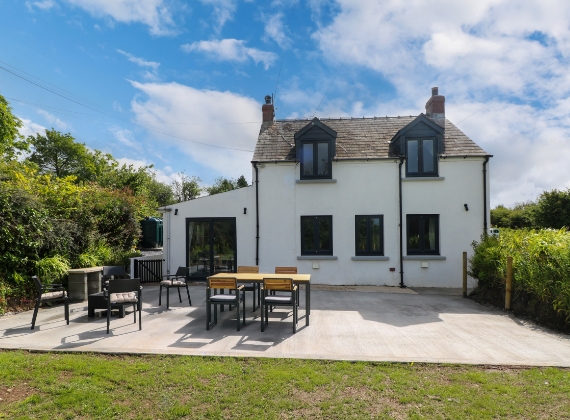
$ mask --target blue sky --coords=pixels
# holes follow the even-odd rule
[[[218,176],[251,178],[250,163],[261,120],[261,105],[265,95],[276,93],[276,118],[418,115],[423,110],[433,85],[446,97],[446,116],[491,154],[492,205],[509,204],[534,199],[544,190],[570,187],[570,112],[568,58],[570,50],[570,3],[566,1],[464,0],[398,1],[346,0],[270,1],[204,0],[186,2],[179,0],[0,0],[0,83],[0,93],[10,101],[16,115],[25,123],[23,134],[31,134],[52,127],[71,134],[89,147],[111,153],[123,163],[155,165],[158,177],[166,183],[180,171],[199,176],[208,185]]]

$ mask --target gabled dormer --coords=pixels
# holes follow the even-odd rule
[[[406,160],[406,177],[438,177],[438,157],[443,151],[443,141],[444,127],[434,122],[421,113],[418,117],[397,132],[390,142],[390,151],[393,156],[405,156]]]
[[[315,117],[310,123],[298,131],[294,134],[297,161],[300,162],[300,179],[332,179],[332,159],[336,154],[336,141],[337,133]]]

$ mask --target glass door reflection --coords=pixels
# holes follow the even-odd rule
[[[235,218],[188,218],[187,223],[187,266],[190,268],[191,278],[202,279],[219,272],[235,272],[237,251],[236,242],[236,227]]]

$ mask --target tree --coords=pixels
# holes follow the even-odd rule
[[[172,191],[176,199],[180,202],[191,200],[196,198],[202,193],[203,189],[200,185],[201,179],[196,176],[189,177],[181,171],[178,175],[181,180],[174,180],[171,185]]]
[[[33,151],[28,160],[38,165],[41,172],[48,173],[52,173],[57,177],[61,177],[69,175],[75,175],[79,178],[89,178],[89,168],[91,161],[91,155],[84,144],[77,143],[70,133],[63,134],[53,129],[47,130],[45,136],[38,133],[34,136],[29,136],[28,141],[33,147]]]
[[[510,228],[514,229],[527,228],[531,228],[535,227],[534,214],[537,204],[531,201],[527,202],[514,204],[513,208],[508,208],[502,205],[498,205],[496,208],[491,210],[491,225],[501,228]]]
[[[234,179],[227,179],[222,177],[216,178],[214,185],[210,187],[205,188],[209,195],[212,195],[229,191],[240,188],[247,187],[248,185],[247,181],[243,175],[236,180]]]
[[[0,94],[0,157],[3,158],[11,159],[17,155],[21,150],[27,150],[27,144],[23,138],[19,133],[19,128],[23,127],[21,120],[14,116],[11,108],[5,98]]]
[[[560,229],[564,227],[570,228],[570,189],[566,189],[566,191],[555,190],[543,192],[539,197],[535,213],[536,224],[540,227],[545,228],[549,228]]]

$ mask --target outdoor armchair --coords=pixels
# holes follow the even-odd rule
[[[114,279],[109,281],[108,290],[104,292],[107,302],[107,334],[109,334],[111,310],[112,310],[112,306],[118,306],[133,305],[134,324],[136,321],[136,316],[137,308],[138,306],[139,320],[139,330],[142,330],[142,289],[139,278],[133,279]]]
[[[114,279],[127,277],[124,266],[103,266],[103,270],[102,280],[103,284],[102,286],[105,290],[108,286],[109,280]]]
[[[253,292],[253,307],[252,311],[256,311],[256,310],[260,305],[261,296],[260,289],[260,283],[247,283],[243,285],[246,292],[251,291]],[[255,273],[255,274],[259,273],[259,266],[237,266],[237,273]],[[257,308],[256,305],[256,290],[257,292]]]
[[[40,303],[48,301],[64,300],[65,314],[65,320],[69,326],[69,299],[66,291],[62,284],[43,285],[38,277],[39,276],[31,276],[36,288],[36,299],[32,322],[31,329],[34,330]]]
[[[298,287],[293,284],[293,280],[290,278],[263,278],[263,285],[261,303],[261,331],[264,331],[266,325],[268,325],[268,312],[269,306],[291,306],[293,310],[293,333],[296,333],[296,329],[298,314],[297,304],[296,300]],[[275,291],[288,292],[288,295],[269,295],[268,293]]]
[[[275,267],[275,274],[298,274],[297,267],[282,266],[280,267]],[[297,294],[296,298],[297,302],[297,306],[299,306],[300,296],[300,290],[298,286],[297,289]],[[276,293],[271,293],[274,294]]]
[[[245,325],[245,303],[244,286],[242,285],[238,286],[236,277],[218,277],[214,278],[210,277],[208,280],[208,285],[206,290],[207,322],[207,330],[208,330],[217,324],[217,305],[235,305],[237,309],[237,331],[240,331],[241,326]],[[222,290],[229,289],[230,294],[224,294]],[[214,320],[212,321],[212,306],[214,306]],[[240,314],[243,318],[243,322],[240,321]],[[240,302],[242,305],[242,309],[240,312]],[[231,291],[235,291],[235,294],[231,294]],[[218,293],[218,289],[220,289],[221,293]]]
[[[169,292],[170,288],[177,288],[180,301],[182,304],[182,300],[180,290],[181,287],[185,287],[189,301],[189,305],[191,306],[191,300],[187,281],[188,282],[190,274],[190,267],[179,267],[174,275],[167,275],[163,276],[163,279],[160,284],[159,293],[159,306],[161,306],[162,288],[165,287],[167,294],[167,309],[169,309]]]

